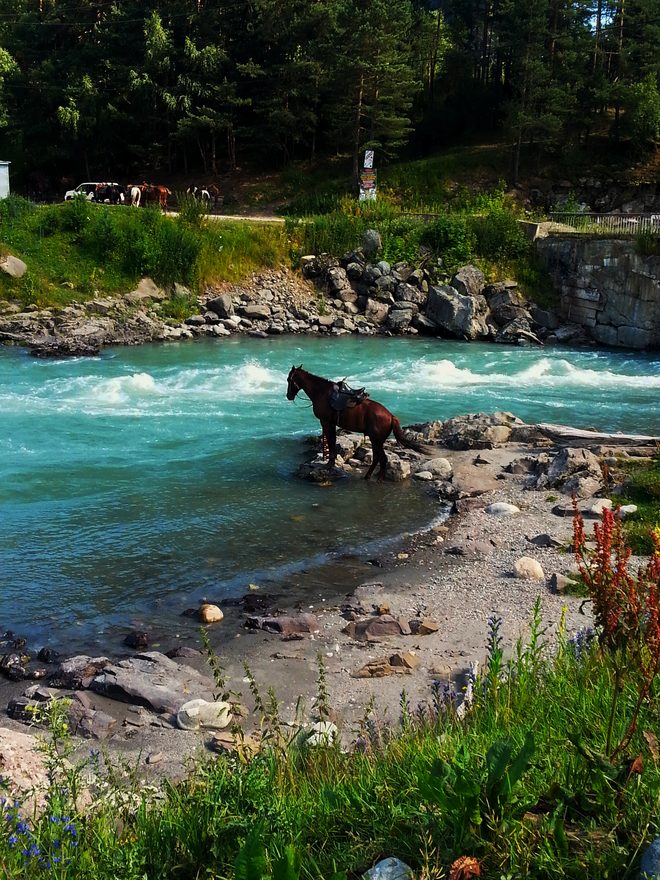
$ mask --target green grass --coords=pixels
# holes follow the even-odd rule
[[[638,511],[624,520],[624,527],[628,543],[635,553],[647,555],[653,550],[650,535],[652,529],[660,527],[660,452],[654,456],[650,463],[630,460],[621,463],[623,478],[621,493],[616,503],[637,505]]]

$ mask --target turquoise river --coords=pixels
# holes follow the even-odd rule
[[[244,594],[249,583],[279,590],[308,589],[311,595],[352,587],[351,577],[366,579],[367,560],[378,556],[397,535],[421,527],[439,516],[440,508],[415,484],[381,484],[345,479],[326,489],[296,479],[296,468],[309,450],[303,440],[319,429],[303,395],[292,405],[285,398],[287,372],[294,361],[319,374],[363,385],[406,424],[475,412],[506,410],[529,422],[542,421],[612,431],[660,434],[660,356],[614,351],[511,347],[432,340],[349,337],[330,339],[297,336],[114,348],[97,358],[41,361],[18,349],[0,348],[0,627],[27,635],[33,648],[47,644],[64,651],[118,647],[128,628],[139,627],[170,633],[195,626],[180,614],[204,597],[219,601]]]

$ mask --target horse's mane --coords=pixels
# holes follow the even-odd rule
[[[335,383],[331,380],[324,377],[319,376],[310,372],[302,367],[298,367],[298,371],[305,374],[311,378],[328,384],[329,385],[334,385]]]

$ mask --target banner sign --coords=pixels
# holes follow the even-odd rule
[[[375,170],[364,168],[360,174],[359,189],[359,201],[376,201],[376,188],[377,179]]]

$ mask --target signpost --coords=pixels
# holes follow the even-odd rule
[[[359,201],[376,201],[377,177],[376,171],[373,167],[374,161],[374,150],[366,150],[364,156],[363,168],[360,174],[359,187]]]

